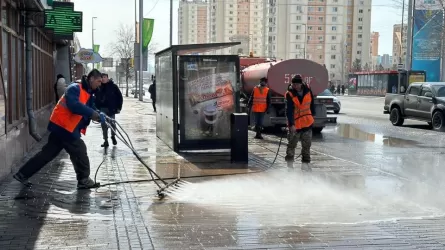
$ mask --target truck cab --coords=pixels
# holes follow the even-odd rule
[[[402,126],[405,119],[412,119],[427,122],[435,131],[445,131],[445,82],[414,82],[409,85],[405,93],[394,95],[386,95],[384,109],[384,113],[389,114],[389,119],[394,126]]]

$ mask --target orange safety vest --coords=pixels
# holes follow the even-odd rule
[[[266,112],[267,108],[267,97],[269,90],[269,88],[267,87],[263,87],[263,89],[262,94],[258,86],[257,85],[254,89],[253,95],[253,99],[252,112]]]
[[[76,128],[82,119],[82,115],[75,114],[70,111],[67,106],[66,101],[65,95],[63,95],[58,102],[53,111],[50,117],[50,121],[55,124],[71,133],[73,133]],[[79,98],[79,102],[85,105],[89,101],[90,95],[87,91],[82,88],[82,84],[79,84],[80,91]],[[81,129],[81,133],[85,135],[86,131],[86,128]]]
[[[290,91],[286,92],[291,96],[294,103],[294,116],[295,126],[296,130],[309,127],[314,123],[314,119],[312,115],[310,107],[311,105],[312,99],[311,94],[309,91],[303,98],[302,102],[301,104],[297,96],[293,96],[293,95]]]

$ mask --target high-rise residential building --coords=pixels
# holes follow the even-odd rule
[[[381,64],[385,69],[389,69],[392,68],[392,56],[391,56],[388,54],[383,54],[381,60]]]
[[[362,66],[373,63],[370,55],[371,17],[371,6],[372,0],[335,0],[331,1],[319,0],[269,0],[268,8],[268,48],[267,53],[269,57],[275,57],[279,59],[306,58],[321,64],[325,64],[329,72],[330,80],[339,81],[345,81],[345,76],[357,59]]]
[[[178,17],[178,39],[179,44],[193,44],[206,43],[208,40],[208,6],[207,1],[203,0],[182,0],[179,2]]]
[[[379,32],[373,32],[371,33],[370,50],[371,56],[375,57],[379,55],[378,53],[379,43]]]
[[[227,53],[248,55],[251,51],[256,56],[264,56],[265,38],[265,15],[267,14],[267,10],[265,4],[268,0],[257,0],[253,1],[239,0],[209,0],[209,19],[208,23],[209,27],[209,32],[208,41],[213,43],[226,42],[241,42],[241,45],[230,48],[225,51]]]
[[[392,66],[395,67],[400,63],[404,63],[405,62],[406,52],[406,42],[407,26],[405,23],[403,26],[403,33],[402,30],[402,24],[395,24],[393,27],[393,41],[392,62]]]

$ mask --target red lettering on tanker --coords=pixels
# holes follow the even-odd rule
[[[315,77],[309,76],[305,76],[304,74],[300,74],[302,77],[304,82],[310,87],[311,85],[311,83],[315,83],[316,81]],[[284,80],[285,84],[290,84],[292,79],[296,74],[284,74]]]
[[[234,104],[232,81],[233,73],[221,73],[217,74],[213,74],[209,76],[199,78],[195,80],[188,82],[186,87],[187,89],[186,95],[192,107],[196,106],[197,104],[211,100],[216,99],[216,105],[220,108],[232,108]]]

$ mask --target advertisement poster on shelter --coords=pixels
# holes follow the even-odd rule
[[[217,59],[209,60],[204,60],[196,62],[185,62],[184,68],[187,76],[184,82],[185,92],[185,130],[185,139],[190,140],[215,139],[230,139],[230,116],[235,110],[235,96],[234,89],[236,82],[236,74],[234,68],[234,63],[228,62],[219,63]]]

